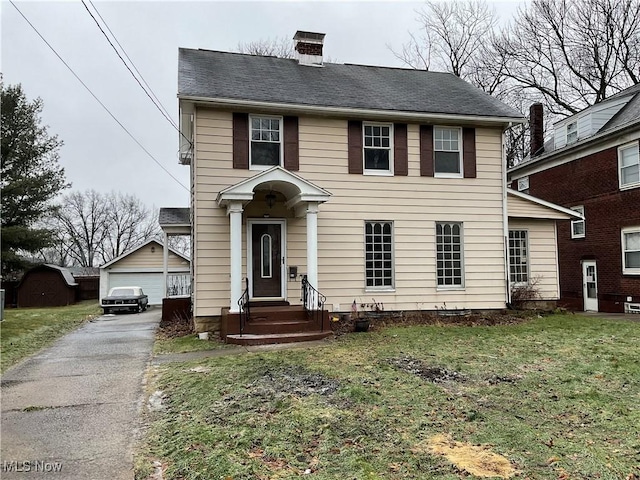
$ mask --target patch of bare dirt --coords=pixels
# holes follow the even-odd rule
[[[423,361],[409,356],[393,358],[388,360],[389,364],[405,372],[414,374],[424,379],[433,383],[456,382],[464,382],[468,380],[466,376],[456,371],[447,369],[443,367],[426,365]]]

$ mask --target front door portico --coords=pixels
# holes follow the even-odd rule
[[[231,267],[230,272],[230,314],[239,312],[238,301],[243,294],[242,257],[242,231],[244,207],[254,199],[255,192],[260,189],[278,192],[285,197],[284,206],[292,211],[296,218],[306,217],[306,229],[307,263],[306,269],[307,281],[318,290],[317,231],[318,205],[329,200],[330,193],[295,174],[279,166],[275,166],[225,189],[218,193],[217,202],[220,207],[226,208],[230,223],[230,236],[229,240]],[[271,297],[273,293],[277,293],[277,280],[273,277],[275,269],[281,272],[279,295],[273,295],[279,297],[285,297],[284,284],[286,278],[284,274],[285,256],[283,240],[286,236],[286,223],[266,219],[262,221],[247,219],[249,226],[247,245],[252,250],[247,260],[247,277],[253,279],[249,294],[256,298],[256,272],[260,278],[257,283],[258,297]],[[272,225],[272,227],[257,227],[254,236],[252,225]],[[280,224],[279,239],[277,239],[278,231],[276,224]],[[256,250],[260,250],[260,257],[256,256]],[[273,245],[280,242],[280,247]]]

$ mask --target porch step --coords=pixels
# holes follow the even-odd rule
[[[325,332],[315,331],[309,331],[311,332],[295,333],[263,334],[248,334],[246,333],[242,335],[237,334],[227,335],[226,342],[230,344],[243,345],[261,345],[285,343],[302,342],[320,340],[332,336],[332,331]]]
[[[251,309],[255,308],[264,307],[277,307],[288,306],[291,304],[285,300],[252,300],[248,303]]]
[[[251,322],[246,323],[244,329],[244,333],[255,334],[277,334],[300,333],[318,330],[320,326],[315,322],[310,320],[288,319],[266,320],[255,320],[252,318]]]
[[[330,326],[327,311],[313,312],[310,317],[301,304],[288,306],[266,306],[254,307],[250,309],[250,319],[244,326],[244,334],[263,335],[275,334],[286,335],[295,333],[324,332],[330,332]],[[221,322],[221,337],[225,339],[232,335],[240,334],[240,314],[223,311]]]

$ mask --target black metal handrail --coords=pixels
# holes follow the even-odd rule
[[[303,275],[301,289],[301,301],[303,302],[303,306],[309,318],[314,320],[317,325],[319,320],[321,331],[324,331],[324,305],[327,298],[317,290],[309,283],[306,275]]]
[[[249,282],[248,278],[245,278],[245,283],[246,287],[242,295],[237,303],[238,303],[240,313],[239,318],[240,336],[242,336],[246,323],[250,320],[250,305],[249,286]]]

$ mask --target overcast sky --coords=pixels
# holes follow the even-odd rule
[[[159,167],[105,111],[39,37],[8,1],[1,0],[1,68],[5,84],[21,83],[28,99],[40,97],[44,100],[43,123],[65,142],[59,155],[72,191],[94,189],[103,192],[118,191],[135,195],[150,207],[188,206],[189,168],[177,163],[178,133],[153,105],[112,49],[80,1],[56,2],[16,2],[17,6],[42,35],[113,114],[177,181]],[[297,29],[326,33],[324,54],[338,62],[390,66],[402,66],[386,45],[399,49],[409,38],[409,31],[417,32],[416,13],[422,2],[128,2],[94,2],[95,7],[172,117],[177,122],[177,60],[179,47],[234,51],[240,42],[279,37],[292,38]],[[517,1],[493,2],[504,19],[516,12]]]

